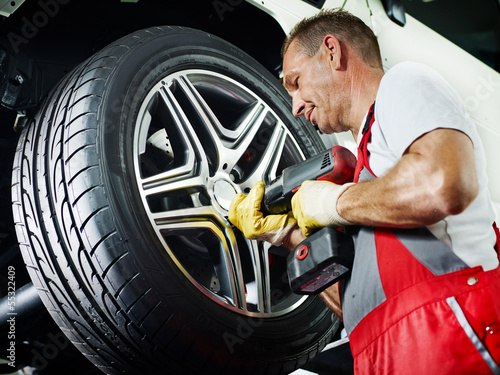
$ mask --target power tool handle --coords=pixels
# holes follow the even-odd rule
[[[326,180],[340,185],[349,182],[353,181],[356,164],[356,158],[353,153],[344,147],[337,145],[294,165],[284,169],[282,175],[274,180],[266,186],[264,197],[261,206],[261,211],[265,214],[279,214],[291,211],[291,200],[294,193],[299,189],[301,184],[307,180]]]

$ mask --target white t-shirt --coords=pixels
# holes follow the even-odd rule
[[[487,177],[485,168],[486,160],[482,144],[473,122],[470,118],[460,97],[438,73],[426,65],[406,61],[391,68],[383,77],[376,97],[375,118],[372,128],[372,137],[368,147],[370,154],[369,164],[376,176],[380,177],[394,167],[409,146],[422,135],[438,128],[452,128],[464,132],[473,141],[479,185],[479,194],[470,206],[460,214],[450,216],[428,227],[433,234],[450,248],[470,267],[481,265],[486,270],[496,268],[499,263],[494,247],[496,237],[492,227],[495,217],[487,185]],[[361,140],[362,132],[358,132],[358,146]]]

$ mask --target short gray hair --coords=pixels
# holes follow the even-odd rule
[[[330,10],[323,10],[311,17],[304,19],[295,25],[288,36],[285,40],[281,52],[283,57],[293,41],[296,41],[300,51],[310,57],[314,56],[319,50],[325,36],[329,34],[336,36],[339,41],[345,43],[356,51],[365,63],[373,67],[382,68],[382,62],[379,45],[376,37],[371,29],[359,18],[344,10],[338,8]]]

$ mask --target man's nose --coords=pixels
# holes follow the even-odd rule
[[[293,97],[293,103],[292,112],[295,117],[298,117],[304,114],[305,104],[305,103],[300,97],[297,92]]]

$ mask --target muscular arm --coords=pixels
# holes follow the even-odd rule
[[[337,203],[337,209],[342,217],[356,224],[392,227],[413,227],[433,224],[447,216],[460,213],[474,200],[478,193],[478,185],[474,159],[473,146],[470,138],[460,131],[449,129],[436,129],[422,136],[412,143],[395,167],[385,175],[379,178],[354,185],[345,191],[340,197]]]

